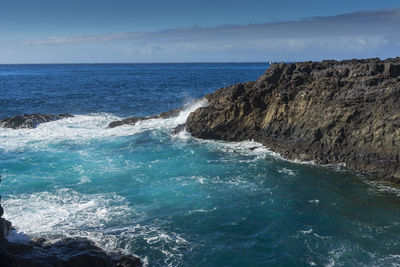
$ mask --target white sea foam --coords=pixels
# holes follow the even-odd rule
[[[64,237],[72,237],[76,236],[85,237],[93,241],[99,246],[108,251],[114,251],[120,249],[117,236],[104,233],[104,227],[117,218],[121,220],[134,212],[129,208],[126,200],[122,197],[112,194],[101,194],[85,195],[69,189],[62,189],[51,193],[45,192],[30,194],[12,195],[5,199],[2,203],[5,209],[4,217],[12,222],[17,231],[24,231],[9,237],[12,239],[18,238],[22,235],[25,234],[31,237],[47,237],[51,238]],[[129,253],[135,252],[122,249],[122,251]]]
[[[286,174],[290,176],[296,176],[296,172],[294,170],[287,168],[282,168],[277,170],[279,171],[277,172],[281,173]]]
[[[47,148],[49,144],[59,143],[65,141],[72,141],[78,144],[85,143],[89,140],[112,138],[122,136],[128,136],[150,130],[154,130],[161,129],[170,130],[180,124],[184,123],[191,112],[202,106],[206,105],[207,101],[202,99],[185,106],[178,116],[165,119],[159,118],[142,121],[140,121],[134,125],[125,125],[113,128],[107,128],[108,124],[113,121],[122,119],[107,113],[102,113],[87,115],[77,115],[73,117],[41,124],[36,129],[10,129],[0,128],[0,149],[6,151],[24,150],[25,149],[39,150]]]
[[[395,195],[398,197],[400,197],[400,189],[398,185],[386,181],[378,180],[373,180],[363,179],[363,180],[366,184],[370,185],[370,188],[369,189],[374,192],[378,192],[387,194],[388,193]]]
[[[194,141],[199,144],[204,145],[212,150],[220,151],[226,153],[247,156],[256,156],[255,160],[260,158],[264,158],[267,154],[274,157],[281,158],[279,154],[272,151],[267,148],[260,143],[251,140],[236,142],[229,142],[217,140],[212,140],[200,139],[192,137],[188,132],[184,131],[172,136],[184,142],[189,142]]]
[[[263,158],[267,155],[277,159],[293,163],[305,165],[318,165],[313,161],[303,161],[296,159],[292,160],[285,158],[279,153],[275,152],[271,150],[267,147],[260,143],[253,140],[249,140],[237,142],[230,142],[218,140],[211,140],[195,138],[190,135],[187,131],[182,131],[179,133],[174,135],[173,138],[179,139],[183,141],[187,141],[196,140],[196,142],[203,144],[209,147],[214,150],[247,156],[258,156],[253,160],[257,160]],[[346,165],[342,163],[337,164],[332,164],[320,165],[323,167],[327,167],[336,169],[340,170]],[[289,175],[296,175],[289,170],[281,170],[278,172],[283,172]]]
[[[313,232],[313,229],[311,228],[308,230],[301,230],[300,232],[303,234],[309,234]]]
[[[198,209],[189,211],[189,214],[200,213],[209,213],[217,210],[217,207],[215,207],[211,209]]]
[[[116,216],[120,217],[132,213],[128,206],[127,201],[123,198],[114,194],[103,194],[85,195],[69,189],[63,189],[53,192],[55,193],[45,192],[30,194],[25,194],[7,197],[3,202],[5,212],[5,218],[9,219],[17,229],[21,229],[30,235],[55,234],[71,235],[74,229],[79,229],[103,226]]]

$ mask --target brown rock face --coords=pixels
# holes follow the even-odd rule
[[[273,64],[257,81],[243,83],[220,89],[206,96],[210,105],[195,110],[187,119],[186,128],[193,136],[205,139],[215,139],[231,141],[239,141],[252,139],[259,142],[290,159],[313,160],[319,164],[344,163],[349,167],[399,182],[400,178],[400,58],[381,60],[377,59],[310,62]]]

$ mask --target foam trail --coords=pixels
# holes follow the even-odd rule
[[[270,150],[262,144],[251,140],[242,141],[238,142],[230,142],[218,140],[199,139],[191,136],[187,131],[183,131],[174,135],[173,137],[182,141],[183,142],[191,142],[193,141],[205,146],[212,150],[220,151],[226,153],[245,156],[256,156],[255,160],[256,159],[262,158],[267,155],[284,160],[284,158],[279,154]]]

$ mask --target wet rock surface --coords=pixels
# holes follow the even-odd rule
[[[206,96],[209,102],[208,106],[200,108],[190,114],[186,123],[186,130],[196,137],[204,139],[214,139],[230,141],[240,141],[252,139],[261,143],[289,159],[312,160],[320,164],[329,164],[344,163],[350,168],[395,181],[400,182],[400,58],[383,60],[375,59],[273,64],[257,81],[243,83],[220,89]]]
[[[4,212],[0,202],[0,243],[2,239],[3,241],[9,233],[11,229],[11,222],[10,222],[2,217],[2,216]],[[1,201],[1,196],[0,199]]]
[[[133,125],[140,121],[152,119],[162,118],[165,119],[178,116],[180,113],[184,108],[176,108],[153,116],[143,117],[132,117],[124,119],[111,122],[108,126],[108,128],[112,128],[124,125]]]
[[[0,241],[0,266],[24,266],[28,267],[35,266],[88,266],[99,267],[118,266],[129,267],[142,266],[140,259],[132,255],[111,254],[104,251],[98,247],[92,242],[84,238],[66,238],[51,242],[43,239],[32,240],[28,243],[16,243],[5,240]]]
[[[36,128],[40,123],[44,123],[61,119],[70,117],[74,116],[70,114],[61,114],[57,115],[47,114],[23,114],[21,115],[20,115],[8,118],[4,118],[0,123],[0,127],[7,128],[17,129],[28,128],[33,129],[31,128]]]

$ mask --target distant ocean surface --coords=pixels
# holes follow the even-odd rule
[[[173,135],[173,128],[186,120],[189,113],[205,103],[197,100],[221,87],[256,79],[267,70],[268,64],[140,64],[0,65],[0,118],[25,113],[71,113],[76,117],[43,124],[34,129],[0,129],[0,172],[2,179],[0,190],[6,218],[12,221],[16,228],[31,237],[83,236],[89,238],[106,250],[117,250],[138,255],[150,266],[400,266],[400,192],[395,186],[355,174],[337,166],[319,167],[311,164],[288,162],[252,140],[235,143],[195,139],[185,132]],[[111,121],[130,116],[152,115],[183,105],[187,108],[177,117],[168,119],[154,119],[111,129],[106,128]],[[19,234],[11,238],[22,238]]]

